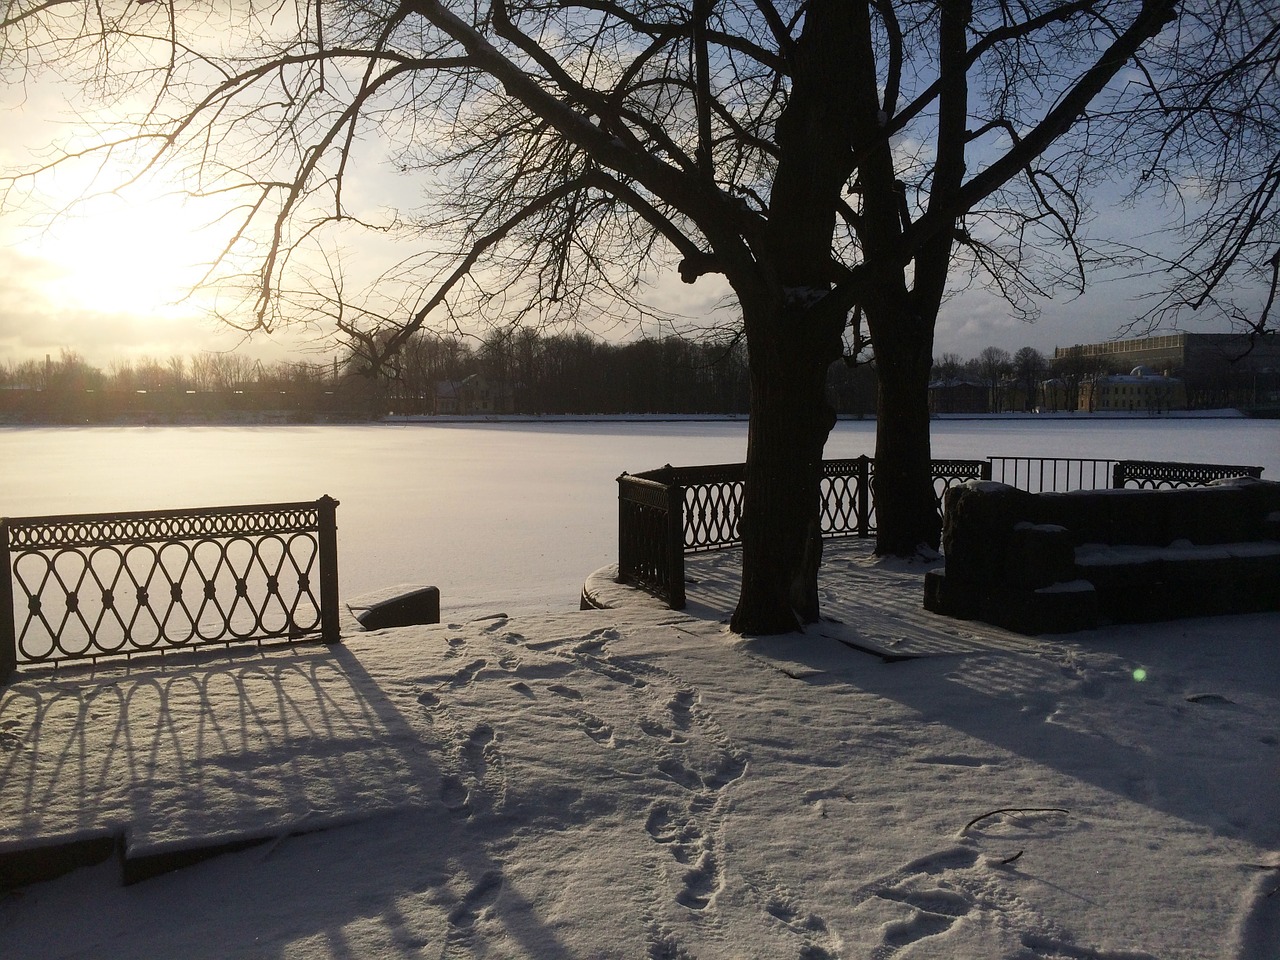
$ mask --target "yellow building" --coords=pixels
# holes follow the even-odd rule
[[[1128,375],[1112,375],[1095,377],[1080,384],[1079,410],[1091,412],[1139,412],[1153,414],[1186,409],[1187,403],[1185,384],[1181,379],[1159,374],[1144,366],[1137,366]]]

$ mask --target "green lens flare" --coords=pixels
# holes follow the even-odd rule
[[[1143,682],[1147,677],[1147,671],[1143,668],[1138,668],[1134,670],[1132,675],[1134,680],[1138,682]]]

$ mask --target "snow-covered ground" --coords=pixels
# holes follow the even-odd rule
[[[500,616],[349,637],[343,645],[110,667],[21,680],[0,692],[0,843],[120,831],[133,857],[251,837],[268,841],[124,888],[114,860],[0,897],[0,957],[9,958],[648,958],[947,958],[951,960],[1276,960],[1280,937],[1280,614],[1179,621],[1035,639],[922,611],[922,569],[874,560],[864,544],[831,548],[822,581],[830,622],[802,636],[742,640],[721,623],[733,593],[733,551],[697,558],[689,610],[678,614],[641,599],[617,610]]]

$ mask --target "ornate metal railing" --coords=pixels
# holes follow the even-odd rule
[[[685,605],[684,554],[723,548],[741,543],[739,529],[745,476],[745,463],[687,467],[670,467],[619,477],[619,579],[636,584],[665,600],[675,610]],[[821,520],[823,537],[869,537],[875,535],[874,460],[865,456],[854,459],[823,461]],[[941,510],[942,496],[949,487],[964,480],[989,478],[990,465],[986,461],[940,460],[933,463],[934,487]]]
[[[336,500],[326,496],[316,501],[167,511],[0,519],[0,683],[20,664],[43,664],[246,641],[285,642],[313,639],[336,642],[340,635],[336,549]]]
[[[1201,486],[1217,480],[1239,477],[1260,478],[1264,468],[1256,466],[1195,464],[1187,463],[1141,461],[1120,461],[1115,464],[1112,474],[1112,488],[1132,487],[1150,489]]]
[[[680,485],[643,476],[624,476],[619,481],[619,571],[625,570],[628,580],[663,598],[675,609],[683,609],[685,602],[684,579],[684,526],[683,491]]]
[[[619,580],[634,583],[680,610],[685,604],[684,554],[738,545],[746,464],[723,464],[707,466],[671,467],[619,477]],[[1261,467],[1058,458],[992,457],[985,460],[933,460],[933,480],[940,514],[946,489],[970,479],[993,479],[1033,492],[1104,488],[1108,486],[1190,486],[1236,476],[1261,477]],[[855,459],[823,461],[821,521],[824,538],[875,536],[874,459],[864,456]]]

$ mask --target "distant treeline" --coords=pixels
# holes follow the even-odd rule
[[[296,361],[260,362],[238,354],[204,353],[185,358],[116,360],[104,371],[70,349],[47,359],[0,364],[0,417],[12,422],[66,422],[265,420],[293,421],[370,419],[390,414],[490,413],[543,414],[745,414],[749,408],[749,382],[745,346],[738,340],[715,342],[672,338],[612,344],[585,334],[549,335],[518,329],[507,335],[478,339],[422,333],[411,338],[394,358],[373,371],[368,359],[353,351],[319,362]],[[875,409],[875,375],[868,367],[836,364],[828,377],[832,402],[841,413],[867,414]],[[482,377],[490,397],[484,410],[458,407],[459,385]]]
[[[0,417],[11,422],[54,422],[58,423],[248,419],[304,419],[318,415],[339,416],[354,414],[338,396],[343,375],[341,362],[286,362],[264,363],[236,354],[212,352],[160,361],[147,358],[113,361],[105,372],[74,351],[64,349],[58,357],[0,364]]]
[[[612,344],[583,333],[548,335],[518,328],[507,335],[492,335],[479,343],[422,333],[410,339],[381,378],[389,408],[399,413],[440,413],[449,399],[448,388],[476,376],[484,378],[502,411],[523,414],[746,414],[750,407],[750,384],[745,343],[741,339],[691,340],[676,337]],[[875,377],[870,369],[838,363],[829,372],[829,391],[833,404],[843,413],[871,413],[875,406]],[[363,361],[354,357],[350,363],[357,368]]]

